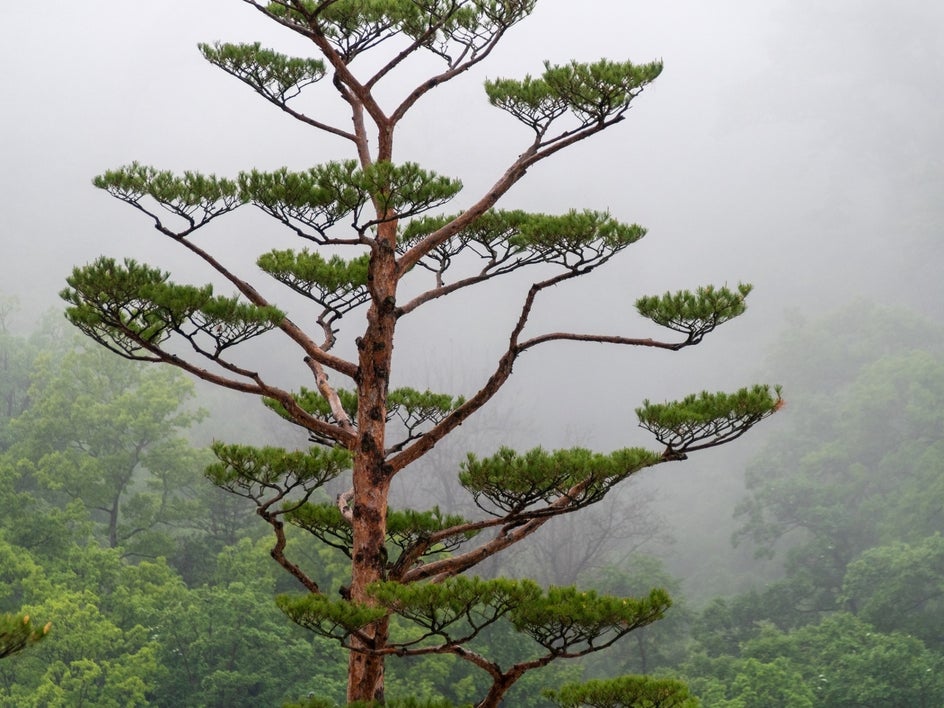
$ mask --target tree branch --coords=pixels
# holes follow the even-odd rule
[[[569,271],[532,285],[526,297],[518,319],[509,337],[509,346],[499,360],[495,370],[480,390],[462,405],[457,408],[417,441],[388,461],[394,473],[398,471],[428,452],[443,438],[464,422],[469,417],[483,407],[501,388],[507,381],[512,372],[514,362],[522,351],[517,340],[528,321],[537,293],[583,273],[576,271]]]
[[[356,375],[357,365],[351,362],[329,354],[320,348],[306,333],[287,317],[277,325],[284,332],[304,350],[307,355],[319,363],[352,378]],[[270,303],[253,287],[249,283],[235,275],[214,257],[188,240],[180,238],[179,242],[203,260],[230,282],[253,304],[262,307],[271,307]]]
[[[540,344],[552,341],[576,341],[659,348],[676,351],[697,343],[689,340],[681,342],[664,342],[648,338],[631,338],[619,336],[583,334],[560,332],[555,332],[534,337],[520,343],[519,350],[524,351]]]

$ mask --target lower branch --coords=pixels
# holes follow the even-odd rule
[[[286,542],[283,523],[273,515],[268,513],[263,507],[259,507],[256,512],[271,526],[276,537],[276,542],[270,552],[272,558],[300,582],[310,592],[314,594],[320,594],[320,589],[316,582],[309,577],[296,565],[287,559],[284,553]]]

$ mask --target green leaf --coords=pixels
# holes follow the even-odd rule
[[[624,224],[614,219],[604,212],[570,210],[565,214],[556,216],[533,214],[521,224],[518,235],[510,240],[512,244],[536,252],[544,262],[557,263],[566,267],[575,267],[594,262],[602,262],[643,237],[647,231],[637,224]]]
[[[364,169],[359,182],[365,191],[377,204],[377,221],[408,217],[439,206],[451,200],[463,187],[460,181],[445,177],[420,168],[417,164],[409,162],[396,166],[389,162],[376,162]]]
[[[284,313],[272,307],[260,307],[240,301],[238,297],[214,296],[212,286],[196,287],[168,282],[169,274],[126,258],[122,265],[111,258],[101,257],[90,265],[75,268],[67,281],[70,286],[59,295],[71,305],[66,311],[66,318],[87,335],[123,356],[136,357],[149,347],[158,347],[174,333],[180,334],[199,350],[211,356],[274,328],[284,319]]]
[[[329,39],[345,61],[349,62],[362,53],[390,39],[403,35],[454,65],[471,59],[488,46],[508,28],[530,13],[536,0],[473,0],[469,2],[452,2],[448,0],[337,0],[327,5],[308,0],[287,5],[272,2],[265,9],[274,16],[304,32],[316,27]],[[451,53],[456,53],[456,60],[452,60]]]
[[[212,45],[200,43],[198,46],[204,57],[210,62],[249,85],[265,97],[277,103],[284,103],[298,95],[304,87],[320,80],[325,74],[325,63],[321,60],[290,57],[267,49],[262,49],[260,43],[244,44],[217,43]]]
[[[506,111],[539,133],[547,129],[550,123],[566,113],[568,106],[565,100],[554,93],[546,81],[540,78],[536,79],[528,75],[523,80],[501,79],[486,81],[485,86],[486,94],[491,104]]]
[[[597,642],[611,642],[626,633],[660,619],[672,603],[668,595],[663,589],[654,589],[645,598],[630,598],[596,594],[593,590],[583,591],[573,587],[557,587],[551,586],[543,597],[515,606],[510,613],[510,618],[516,629],[527,634],[550,651],[562,653],[580,649],[582,644],[591,647]]]
[[[353,227],[363,234],[371,226],[381,222],[412,216],[446,203],[461,189],[461,182],[437,175],[411,162],[396,166],[389,162],[374,163],[363,169],[353,160],[318,165],[305,172],[290,172],[285,168],[269,173],[254,171],[241,173],[238,180],[241,198],[254,204],[292,228],[301,236],[322,243],[332,242],[327,231],[347,215],[353,215]],[[362,212],[368,204],[372,205],[375,219],[362,218]],[[313,229],[314,234],[303,229]]]
[[[696,708],[700,703],[691,696],[688,688],[683,682],[672,679],[630,675],[611,679],[597,679],[577,684],[567,684],[556,690],[546,690],[542,693],[561,708]]]
[[[352,463],[351,455],[347,450],[314,448],[303,451],[289,451],[282,448],[270,447],[255,448],[250,446],[213,443],[212,450],[219,461],[206,468],[205,474],[214,484],[241,496],[257,500],[269,490],[284,492],[298,488],[309,494],[349,469]]]
[[[430,633],[452,641],[467,637],[512,611],[517,606],[535,601],[541,593],[537,584],[529,580],[492,579],[484,580],[477,577],[456,576],[439,583],[402,584],[390,581],[374,583],[368,587],[368,592],[379,604],[398,615],[418,624]]]
[[[572,210],[562,215],[551,215],[518,211],[489,210],[447,240],[432,248],[418,263],[423,267],[438,274],[444,273],[459,254],[469,251],[488,261],[481,274],[503,274],[524,266],[540,263],[552,263],[573,269],[599,265],[645,235],[646,230],[639,225],[621,223],[605,212]],[[457,217],[457,215],[420,218],[410,222],[401,234],[399,247],[402,253],[418,244],[425,238]]]
[[[416,544],[425,542],[432,534],[468,523],[466,519],[458,515],[443,514],[437,506],[428,511],[404,510],[389,510],[387,520],[387,535],[389,542],[398,547],[402,553],[412,549]],[[416,562],[423,558],[453,551],[462,544],[478,534],[478,529],[456,533],[441,539],[433,546],[418,556]]]
[[[550,502],[566,494],[572,494],[572,505],[582,506],[600,500],[612,486],[640,469],[656,463],[661,459],[658,454],[641,448],[628,448],[606,455],[579,448],[549,452],[537,447],[521,455],[504,446],[492,457],[480,459],[471,453],[463,464],[459,477],[461,484],[472,493],[478,505],[487,511],[482,499],[506,513],[519,513],[538,501]],[[576,492],[570,490],[582,485]]]
[[[134,162],[130,165],[107,171],[93,178],[93,185],[112,195],[141,209],[151,216],[159,227],[163,225],[157,214],[148,210],[140,201],[148,196],[168,211],[185,220],[190,228],[176,235],[180,236],[188,234],[216,217],[233,210],[242,204],[237,185],[234,181],[188,171],[179,176],[169,171],[160,171],[152,167]]]
[[[310,594],[299,596],[280,595],[276,597],[276,604],[293,622],[322,636],[338,639],[342,639],[352,633],[387,615],[387,609],[367,606],[342,600],[331,600],[320,594]]]
[[[726,287],[716,288],[710,285],[698,288],[694,293],[687,290],[679,291],[673,294],[668,292],[661,296],[648,296],[637,299],[636,308],[641,315],[661,325],[688,335],[686,342],[695,344],[718,326],[744,313],[746,309],[745,299],[752,289],[752,285],[739,283],[736,292]]]
[[[259,257],[257,263],[262,270],[298,292],[312,299],[339,316],[369,301],[369,294],[366,288],[370,256],[366,254],[348,261],[336,256],[326,260],[318,254],[306,251],[274,250]]]
[[[499,79],[486,81],[485,90],[491,104],[511,114],[543,136],[552,122],[569,111],[579,120],[582,128],[622,115],[636,96],[662,72],[662,62],[637,65],[630,62],[600,61],[588,64],[575,62],[563,65],[555,65],[545,62],[545,71],[539,79],[527,75],[523,80]]]
[[[423,424],[433,425],[437,424],[453,411],[465,402],[464,397],[456,397],[446,394],[435,393],[428,390],[421,392],[408,387],[391,390],[388,394],[388,420],[397,416],[412,435]]]
[[[132,260],[125,260],[123,266],[112,259],[102,257],[86,267],[76,267],[67,281],[71,288],[61,291],[60,296],[70,304],[65,313],[68,320],[87,335],[121,354],[130,355],[140,350],[142,344],[159,344],[169,336],[170,326],[167,322],[166,314],[159,305],[150,301],[145,294],[156,286],[161,285],[169,278],[169,273],[141,265]]]
[[[647,400],[636,411],[641,426],[655,434],[659,442],[667,446],[666,454],[674,458],[683,458],[686,452],[719,445],[737,438],[754,425],[783,407],[780,386],[756,385],[750,388],[743,388],[731,394],[721,392],[712,394],[707,392],[690,395],[680,401],[655,404]]]
[[[443,515],[437,506],[427,511],[405,510],[390,510],[387,517],[386,532],[388,543],[399,552],[390,554],[391,562],[395,563],[399,556],[417,544],[426,542],[432,534],[467,522],[463,517],[456,515]],[[294,505],[286,514],[286,519],[294,525],[307,531],[325,543],[340,550],[350,557],[353,543],[353,532],[349,521],[344,518],[336,504],[317,504],[307,503],[300,506]],[[478,530],[462,532],[446,537],[416,556],[415,563],[424,558],[449,552],[476,535]]]
[[[349,160],[314,167],[304,172],[292,172],[285,168],[270,172],[253,171],[240,173],[238,181],[241,198],[254,204],[268,214],[294,228],[301,236],[317,241],[327,238],[326,231],[349,213],[359,212],[367,197],[356,187],[355,178],[358,168],[357,161]],[[313,229],[316,235],[300,231],[301,226]]]
[[[305,412],[321,418],[327,422],[334,424],[342,422],[335,419],[328,401],[316,390],[301,387],[299,391],[292,394],[295,401]],[[356,421],[357,407],[357,397],[356,392],[343,389],[335,390],[350,421]],[[264,398],[263,403],[268,407],[287,420],[294,420],[285,409],[282,403],[274,399]]]
[[[309,502],[299,505],[292,503],[286,504],[285,514],[286,520],[295,526],[304,529],[326,544],[340,550],[350,558],[353,545],[353,532],[350,522],[343,517],[340,510],[336,504],[314,504]]]
[[[47,623],[42,628],[37,627],[28,615],[5,614],[0,614],[0,659],[7,657],[37,643],[47,636],[51,627],[51,623]]]
[[[479,247],[492,256],[497,249],[519,251],[520,247],[511,247],[511,239],[519,233],[522,224],[531,217],[523,211],[487,210],[467,227],[439,246],[435,252],[442,260],[456,255],[468,246]],[[444,216],[429,216],[411,220],[400,234],[400,250],[406,251],[437,230],[454,220],[459,214]]]
[[[389,390],[388,394],[387,421],[398,417],[411,434],[415,433],[417,428],[425,424],[434,425],[465,402],[465,398],[427,391],[421,392],[408,387]],[[302,409],[329,422],[336,422],[329,404],[318,391],[303,387],[292,396]],[[353,422],[357,420],[357,392],[337,388],[337,394],[346,413]],[[284,417],[290,418],[281,403],[270,399],[264,399],[265,404]]]

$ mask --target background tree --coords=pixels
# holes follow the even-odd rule
[[[65,292],[69,319],[86,334],[126,358],[170,364],[216,385],[263,397],[275,411],[306,431],[315,446],[304,452],[217,444],[218,463],[208,472],[216,484],[252,500],[276,537],[271,554],[309,593],[280,603],[294,620],[350,648],[348,700],[382,700],[384,657],[450,653],[486,672],[493,682],[481,705],[494,705],[522,674],[557,659],[593,652],[661,616],[670,602],[662,590],[641,598],[612,598],[565,588],[540,589],[529,581],[474,581],[462,576],[483,560],[534,533],[550,518],[586,508],[636,471],[735,439],[780,406],[779,394],[764,386],[640,407],[640,422],[663,446],[661,453],[635,448],[600,454],[581,449],[519,453],[506,448],[484,458],[469,456],[460,478],[485,516],[469,520],[434,510],[422,513],[387,509],[391,481],[487,404],[507,382],[521,354],[551,342],[592,342],[675,351],[697,344],[717,326],[743,313],[750,286],[710,287],[636,300],[638,313],[678,334],[673,340],[561,331],[529,332],[534,307],[545,291],[596,270],[646,234],[639,225],[622,223],[605,212],[575,210],[559,215],[495,210],[495,205],[535,164],[624,120],[631,103],[661,72],[661,63],[613,62],[546,64],[540,76],[486,81],[487,100],[525,125],[530,137],[494,183],[453,215],[428,214],[456,198],[462,183],[394,158],[395,134],[407,116],[429,92],[483,61],[509,30],[533,10],[535,0],[399,0],[374,4],[348,0],[245,0],[265,17],[310,41],[320,58],[295,58],[252,44],[200,45],[204,57],[297,120],[346,142],[356,159],[330,162],[302,171],[244,172],[233,180],[189,172],[179,175],[134,163],[96,177],[95,185],[150,216],[156,229],[209,266],[237,294],[216,296],[211,286],[178,285],[158,268],[104,257],[73,272]],[[505,347],[482,383],[466,397],[392,387],[397,326],[439,298],[527,269],[539,273],[512,314]],[[256,261],[263,271],[308,301],[295,316],[295,301],[279,303],[202,243],[200,230],[243,204],[254,204],[316,250],[271,249]],[[351,578],[336,601],[287,552],[286,522],[295,524],[350,557]],[[504,619],[537,642],[537,654],[502,666],[463,646]],[[285,389],[285,370],[252,362],[237,350],[256,337],[272,348],[294,347],[312,388]],[[327,76],[351,123],[306,115],[294,99]],[[351,470],[351,485],[333,505],[311,503],[317,488]],[[422,54],[438,63],[411,63],[430,73],[402,91],[409,61]],[[340,346],[339,334],[359,309],[352,346]],[[391,614],[410,620],[416,628],[392,637]]]
[[[808,354],[782,366],[797,393],[795,405],[804,415],[789,417],[791,429],[765,447],[747,474],[748,494],[736,511],[743,524],[736,538],[753,542],[763,554],[784,553],[788,588],[770,590],[784,599],[777,622],[780,627],[816,620],[820,614],[845,607],[843,586],[850,564],[873,547],[902,543],[922,545],[929,536],[942,532],[941,442],[944,369],[941,329],[910,316],[859,304],[798,329],[782,352],[786,357],[825,331],[830,331],[830,346],[819,347],[815,361]]]
[[[652,497],[628,480],[626,484],[577,516],[569,515],[558,516],[535,535],[507,552],[493,558],[498,574],[531,577],[543,585],[589,582],[593,585],[595,579],[616,567],[630,566],[640,559],[636,552],[646,544],[655,542],[670,543],[671,539],[665,527],[665,521],[651,508]]]
[[[758,635],[743,644],[736,655],[709,656],[697,652],[679,668],[695,695],[708,707],[743,708],[760,708],[764,706],[902,706],[933,706],[939,704],[944,686],[940,677],[941,655],[930,650],[918,639],[898,632],[884,633],[850,614],[840,611],[819,622],[786,633],[762,623]]]
[[[102,524],[104,541],[111,547],[121,547],[127,553],[152,556],[171,553],[167,530],[187,515],[186,491],[194,485],[205,459],[179,434],[201,416],[183,405],[193,394],[193,385],[175,370],[143,370],[139,365],[112,357],[102,350],[87,350],[40,358],[32,374],[29,407],[13,424],[16,442],[9,455],[29,462],[31,479],[45,494],[59,494],[70,500],[80,500]]]
[[[781,563],[776,575],[761,576],[750,592],[709,602],[693,620],[690,655],[674,667],[706,707],[789,705],[844,706],[936,705],[940,702],[942,550],[941,397],[942,330],[937,325],[902,312],[859,302],[809,323],[797,318],[772,359],[795,394],[778,436],[770,438],[747,473],[748,496],[737,509],[743,525],[739,541],[756,541],[758,549]]]
[[[28,408],[30,402],[28,393],[31,372],[35,359],[41,351],[48,349],[50,343],[58,339],[62,325],[57,317],[54,321],[50,315],[43,319],[40,327],[36,328],[27,336],[21,336],[14,332],[11,322],[18,306],[17,297],[0,295],[0,453],[11,444],[13,435],[9,428],[10,422]]]
[[[588,673],[600,676],[607,676],[616,670],[626,674],[647,675],[670,670],[686,657],[691,629],[692,613],[684,601],[679,580],[670,576],[656,558],[642,555],[634,555],[622,562],[601,568],[587,578],[591,586],[603,592],[624,596],[638,596],[645,593],[646,589],[654,586],[665,588],[673,598],[672,612],[665,618],[654,624],[639,629],[622,645],[618,656],[602,656],[590,658],[586,663]]]
[[[3,618],[1,646],[7,653],[46,635],[33,619],[24,625],[24,614],[54,620],[57,629],[38,646],[0,661],[0,704],[22,706],[82,704],[176,706],[196,700],[202,705],[275,705],[311,691],[316,686],[334,701],[344,696],[345,666],[332,644],[297,627],[286,627],[284,615],[270,602],[282,575],[247,536],[246,521],[254,518],[250,508],[231,509],[239,499],[205,482],[193,449],[183,448],[177,463],[190,466],[188,474],[171,474],[174,501],[145,548],[168,553],[168,561],[142,562],[141,533],[111,549],[100,512],[39,483],[36,473],[51,449],[80,430],[85,441],[98,441],[83,451],[74,446],[73,465],[62,473],[84,468],[92,482],[88,495],[109,484],[108,469],[92,453],[103,450],[106,439],[122,450],[131,429],[173,436],[185,431],[166,428],[168,412],[184,402],[173,397],[192,388],[179,375],[113,359],[107,352],[70,351],[71,338],[48,340],[48,348],[39,346],[40,337],[10,335],[11,346],[30,346],[32,362],[24,378],[38,395],[27,397],[24,410],[9,423],[11,445],[0,453],[0,614]],[[140,466],[120,505],[121,529],[141,521],[140,507],[126,504],[138,494],[160,496],[167,473]],[[150,379],[166,383],[156,394],[141,382]],[[54,396],[49,392],[61,385],[71,396]],[[92,420],[75,425],[84,410]],[[62,407],[46,405],[52,396]],[[316,666],[317,682],[312,681],[312,665]]]

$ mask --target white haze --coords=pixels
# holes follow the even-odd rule
[[[664,74],[638,98],[624,123],[534,169],[502,206],[552,212],[570,208],[609,209],[617,218],[646,225],[649,235],[587,281],[556,289],[539,307],[533,331],[565,329],[643,335],[655,332],[632,312],[636,296],[711,283],[755,283],[748,313],[693,350],[674,354],[561,344],[524,355],[496,410],[524,413],[528,420],[508,436],[516,445],[588,445],[608,449],[647,441],[634,427],[633,409],[646,397],[657,399],[753,383],[763,369],[763,354],[791,309],[810,317],[862,297],[906,307],[941,320],[942,81],[944,77],[944,6],[919,0],[891,3],[876,0],[667,2],[542,0],[532,18],[514,29],[490,61],[423,100],[398,138],[398,157],[462,179],[467,187],[459,200],[476,198],[528,142],[528,131],[510,117],[488,106],[481,88],[483,78],[540,73],[543,61],[608,59],[664,60]],[[90,186],[92,175],[134,160],[162,168],[232,175],[244,168],[303,167],[348,155],[344,142],[312,133],[203,60],[194,46],[201,41],[259,41],[289,53],[304,53],[306,44],[237,0],[90,0],[86,2],[4,3],[0,7],[0,52],[4,107],[0,114],[0,239],[0,292],[19,296],[27,321],[53,306],[70,268],[103,254],[138,258],[172,270],[177,281],[202,282],[207,275],[155,232],[144,217]],[[492,363],[520,299],[521,283],[473,292],[462,300],[463,321],[446,301],[406,320],[397,346],[398,384],[469,390]],[[730,508],[703,508],[705,494],[737,493],[745,457],[774,423],[743,447],[655,470],[642,484],[657,488],[681,544],[708,537],[723,546],[730,526]],[[247,208],[218,223],[205,237],[249,274],[255,254],[287,242],[276,226]],[[341,116],[329,92],[316,87],[305,106]]]

